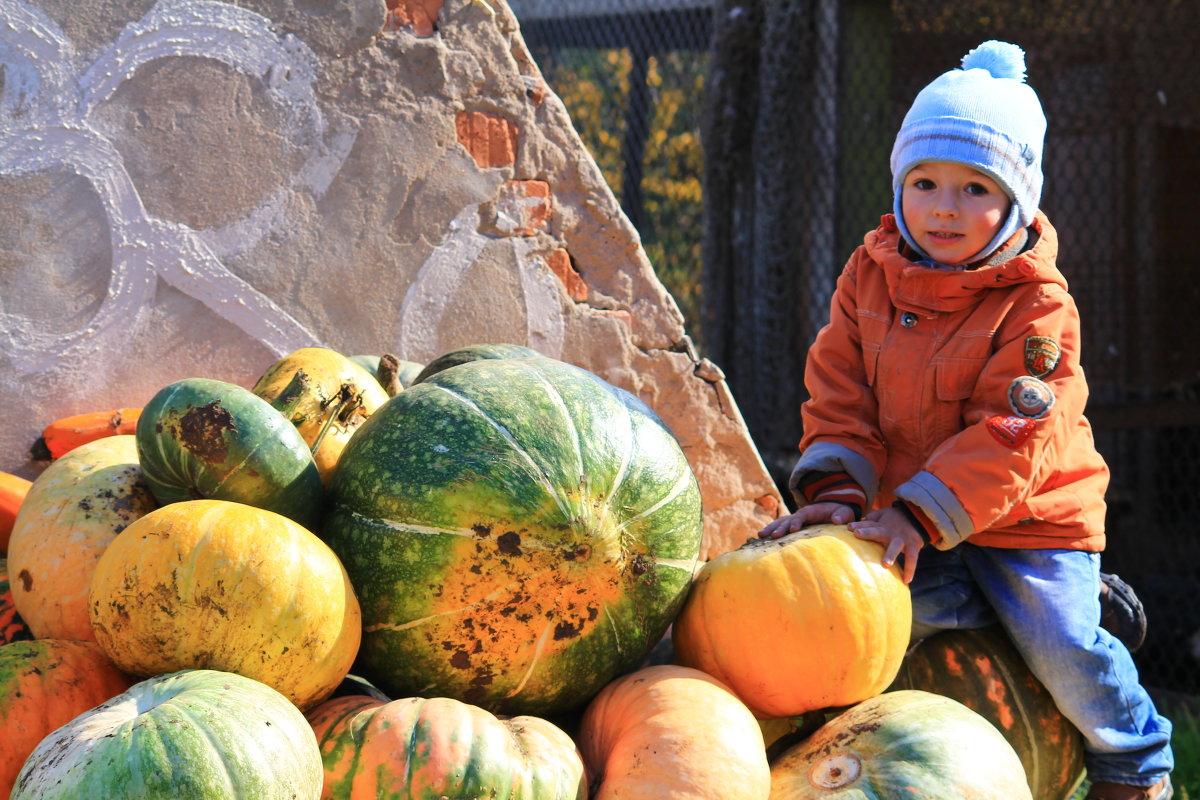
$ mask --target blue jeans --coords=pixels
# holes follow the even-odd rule
[[[1071,550],[1001,549],[963,543],[946,552],[927,547],[921,551],[912,585],[914,640],[943,629],[982,627],[1000,621],[1033,673],[1047,688],[1062,713],[1082,732],[1089,780],[1147,786],[1172,769],[1171,722],[1159,714],[1139,681],[1137,670],[1127,649],[1099,625],[1099,555]]]

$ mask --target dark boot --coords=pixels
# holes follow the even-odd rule
[[[1143,606],[1133,589],[1116,575],[1101,572],[1100,604],[1101,608],[1101,626],[1124,644],[1131,653],[1139,649],[1145,641],[1147,622]]]

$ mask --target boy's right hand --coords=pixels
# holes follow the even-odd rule
[[[791,514],[779,518],[767,524],[758,534],[759,538],[778,538],[797,531],[807,526],[821,523],[847,524],[855,520],[854,511],[847,505],[836,502],[819,502],[801,508]]]

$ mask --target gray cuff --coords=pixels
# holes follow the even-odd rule
[[[803,452],[791,474],[788,485],[797,503],[802,506],[805,502],[797,490],[800,480],[804,474],[811,472],[846,472],[861,486],[866,496],[864,513],[871,508],[878,490],[878,475],[868,460],[857,452],[838,444],[827,442],[818,442]]]
[[[948,549],[960,543],[976,531],[965,509],[952,492],[944,483],[930,472],[922,471],[896,489],[895,493],[898,498],[919,507],[936,526],[941,538],[933,545],[939,549]]]

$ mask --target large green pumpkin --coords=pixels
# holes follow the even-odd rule
[[[546,714],[581,705],[614,676],[636,665],[661,637],[683,602],[702,540],[700,495],[695,478],[675,438],[646,404],[587,371],[550,358],[478,359],[449,368],[398,394],[363,424],[342,455],[331,486],[332,508],[323,535],[347,568],[363,609],[364,632],[357,671],[392,696],[447,696],[500,713]]]
[[[123,800],[246,800],[316,800],[321,794],[323,772],[320,752],[313,730],[299,710],[283,696],[266,685],[233,673],[208,670],[189,670],[151,678],[72,720],[43,739],[26,761],[16,781],[11,800],[74,800],[78,798],[119,798]]]
[[[321,507],[323,491],[320,475],[307,443],[291,421],[265,400],[238,385],[206,378],[189,378],[170,384],[159,391],[143,409],[136,431],[137,452],[145,479],[161,505],[199,498],[239,502],[282,514],[310,528],[314,526]]]
[[[903,690],[884,693],[857,704],[830,720],[809,737],[786,751],[772,763],[770,800],[896,800],[900,798],[922,798],[978,800],[1033,800],[1020,759],[1005,738],[985,718],[950,698],[917,690]]]
[[[1063,800],[1070,797],[1083,778],[1083,740],[1077,729],[1061,714],[1047,690],[1032,673],[1002,627],[994,625],[980,629],[943,631],[923,640],[907,652],[892,688],[923,690],[952,698],[988,719],[1012,745],[1023,763],[1033,796],[1041,800]]]
[[[407,386],[423,382],[439,372],[454,366],[477,360],[542,357],[538,351],[524,346],[508,343],[477,343],[446,352],[432,360],[421,369]]]

